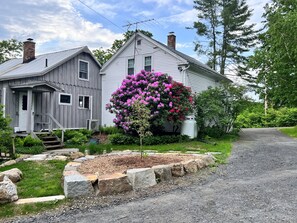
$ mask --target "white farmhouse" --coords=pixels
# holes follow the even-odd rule
[[[169,33],[168,38],[167,45],[161,43],[153,39],[148,37],[138,31],[118,51],[111,59],[104,64],[101,70],[102,78],[102,125],[107,126],[112,126],[113,124],[114,115],[109,113],[105,108],[105,106],[109,101],[113,92],[120,86],[122,81],[127,74],[132,74],[140,72],[141,70],[152,71],[152,70],[168,74],[173,77],[173,80],[180,82],[191,88],[193,92],[200,92],[207,89],[210,86],[217,86],[220,81],[230,81],[229,79],[221,75],[204,64],[195,59],[176,50],[176,37],[173,32]]]

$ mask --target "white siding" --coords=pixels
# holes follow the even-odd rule
[[[115,116],[105,109],[105,105],[110,102],[109,101],[113,92],[115,92],[118,87],[120,87],[122,81],[125,77],[127,73],[128,65],[128,59],[132,59],[134,56],[134,40],[133,42],[108,65],[103,72],[104,74],[102,81],[102,124],[108,126],[113,125],[113,120]],[[140,37],[137,38],[141,40],[141,45],[136,45],[135,56],[135,66],[134,73],[137,73],[144,69],[144,56],[152,56],[152,69],[156,71],[169,74],[174,80],[179,82],[183,82],[182,76],[185,71],[181,72],[177,69],[179,64],[185,63],[185,61],[179,60],[158,46]],[[185,83],[186,85],[192,88],[193,92],[200,92],[207,89],[209,85],[210,86],[215,86],[216,82],[212,79],[204,75],[203,71],[191,71],[191,66],[186,72]]]
[[[188,84],[187,85],[192,88],[191,89],[193,93],[197,93],[209,89],[207,88],[211,86],[214,87],[217,85],[217,82],[214,80],[210,78],[192,71],[188,71],[187,74],[187,80]]]
[[[105,106],[109,101],[113,92],[120,86],[122,81],[126,76],[128,67],[127,63],[129,59],[134,57],[134,42],[132,42],[122,53],[117,56],[112,63],[108,66],[104,72],[104,75],[102,79],[102,90],[103,94],[102,99],[102,124],[108,126],[113,125],[113,120],[115,116],[109,113],[105,108]],[[182,82],[182,78],[181,74],[178,69],[178,64],[182,62],[178,60],[174,57],[150,42],[144,39],[141,39],[141,45],[136,46],[135,55],[135,66],[134,73],[137,73],[144,69],[144,56],[152,56],[152,69],[155,71],[169,74],[176,81]]]

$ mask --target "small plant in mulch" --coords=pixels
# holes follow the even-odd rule
[[[140,141],[140,146],[141,160],[143,157],[143,139],[147,136],[149,136],[153,134],[149,131],[150,127],[150,123],[151,113],[149,108],[143,103],[142,104],[140,100],[138,100],[134,102],[132,106],[132,116],[128,119],[132,127],[138,134]]]

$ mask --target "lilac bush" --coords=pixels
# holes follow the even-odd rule
[[[151,116],[150,122],[152,127],[162,126],[169,116],[170,111],[175,107],[190,107],[189,100],[173,100],[173,94],[176,98],[176,92],[172,92],[174,82],[169,75],[158,72],[151,72],[141,71],[140,73],[133,75],[128,75],[123,81],[120,87],[113,93],[109,104],[106,105],[106,109],[115,114],[116,118],[113,120],[116,126],[123,128],[127,133],[130,129],[131,125],[128,118],[132,113],[132,105],[137,101],[147,106],[151,112],[150,116]],[[186,109],[180,109],[182,113],[179,117],[183,118],[186,114]],[[181,84],[190,96],[191,95],[190,90]]]

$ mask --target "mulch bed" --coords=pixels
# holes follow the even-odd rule
[[[179,163],[179,162],[195,158],[194,156],[190,155],[168,154],[164,155],[152,155],[146,156],[141,159],[140,155],[120,155],[100,156],[92,160],[85,161],[78,169],[79,172],[83,174],[98,174],[99,176],[106,175],[118,172],[123,173],[128,169],[139,168],[149,168],[153,166],[160,165],[175,163]]]

